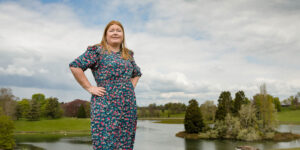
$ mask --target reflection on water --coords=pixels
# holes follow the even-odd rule
[[[174,150],[184,150],[182,149],[191,150],[229,150],[233,149],[237,146],[246,145],[253,146],[265,150],[277,148],[283,148],[300,147],[300,140],[296,140],[289,142],[274,142],[270,141],[258,142],[248,142],[229,140],[188,140],[176,137],[175,134],[180,131],[184,130],[183,124],[165,124],[153,123],[153,121],[143,120],[139,120],[138,125],[134,149],[139,150],[154,150],[152,149],[161,150],[171,149]],[[29,137],[17,140],[22,144],[28,144],[36,147],[26,148],[28,149],[41,150],[35,148],[38,147],[48,150],[57,150],[61,149],[68,150],[92,150],[92,148],[90,136],[76,137],[54,137],[49,137],[49,141],[46,140],[46,138],[37,140]],[[282,132],[287,132],[300,133],[300,125],[280,125],[277,129]]]

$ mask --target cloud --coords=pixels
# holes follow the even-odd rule
[[[259,85],[265,82],[269,93],[275,96],[279,96],[281,100],[299,92],[300,86],[300,64],[298,60],[300,55],[300,32],[298,28],[300,24],[300,3],[288,0],[284,1],[225,1],[185,1],[181,0],[167,1],[135,1],[120,1],[116,0],[108,2],[91,1],[87,3],[65,1],[61,3],[44,3],[34,0],[29,3],[24,1],[6,2],[0,2],[0,78],[0,86],[12,86],[19,96],[38,91],[56,95],[64,101],[77,98],[86,99],[91,97],[75,81],[68,68],[68,63],[84,52],[87,46],[99,42],[106,23],[113,19],[119,20],[125,25],[127,46],[135,52],[135,60],[142,70],[143,74],[136,89],[138,105],[146,105],[153,102],[160,104],[171,102],[186,102],[193,97],[202,103],[206,100],[217,100],[219,95],[223,91],[231,91],[233,96],[239,90],[244,90],[247,97],[251,98],[255,94],[259,92]],[[86,71],[89,80],[94,84],[94,80],[90,71]],[[112,7],[105,7],[108,3]]]

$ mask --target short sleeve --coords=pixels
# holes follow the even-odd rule
[[[84,71],[89,68],[91,68],[97,63],[97,59],[99,58],[97,47],[98,46],[89,46],[85,52],[69,64],[69,67],[73,67],[80,68]]]
[[[131,62],[133,66],[133,70],[131,78],[137,77],[137,76],[141,77],[142,75],[140,67],[137,65],[134,59],[134,53],[132,52],[130,53],[132,57]]]

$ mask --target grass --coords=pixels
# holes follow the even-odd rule
[[[59,119],[47,120],[43,119],[39,121],[31,121],[21,120],[15,121],[15,132],[16,134],[29,133],[59,133],[63,134],[70,133],[89,133],[90,131],[90,119],[88,118],[81,119],[75,118],[61,118]]]
[[[282,111],[277,113],[277,117],[279,121],[280,124],[300,124],[300,110],[293,110],[285,109]]]

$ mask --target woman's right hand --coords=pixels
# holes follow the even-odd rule
[[[87,87],[87,91],[92,94],[98,96],[103,96],[106,92],[104,87],[100,87],[92,86],[88,88]]]

